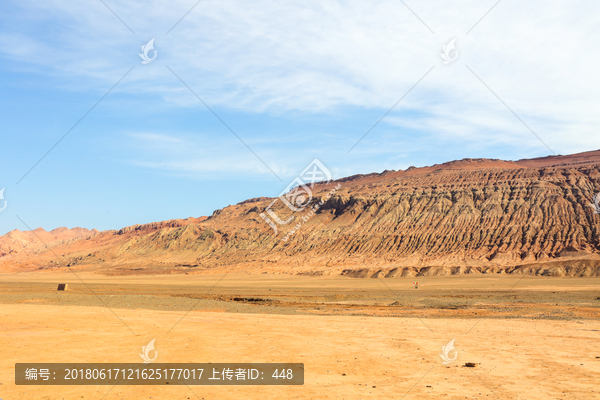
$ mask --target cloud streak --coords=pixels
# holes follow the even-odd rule
[[[547,151],[466,68],[467,64],[558,154],[600,147],[595,128],[600,122],[600,101],[594,92],[600,83],[597,67],[600,14],[594,12],[595,2],[578,0],[567,3],[536,0],[527,3],[501,2],[466,36],[466,32],[493,6],[475,1],[406,3],[436,34],[431,33],[398,1],[365,2],[361,1],[305,2],[262,0],[254,2],[204,0],[166,36],[166,31],[190,8],[188,1],[160,2],[111,1],[108,5],[137,34],[133,35],[100,3],[75,4],[64,0],[44,2],[23,1],[11,7],[13,17],[24,23],[12,23],[0,37],[0,54],[5,59],[40,67],[39,71],[73,76],[73,87],[104,87],[122,68],[139,63],[136,52],[140,45],[155,37],[159,58],[118,88],[121,92],[157,95],[177,106],[192,107],[197,105],[164,66],[171,65],[208,104],[246,113],[280,115],[286,113],[337,115],[350,107],[387,110],[430,66],[438,66],[383,122],[388,128],[403,127],[442,137],[449,136],[488,143],[518,141],[538,151]],[[444,66],[439,55],[443,44],[456,37],[459,60]],[[61,29],[46,37],[26,23],[61,25]]]

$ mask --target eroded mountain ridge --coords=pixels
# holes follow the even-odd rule
[[[279,201],[271,209],[283,220],[294,217],[290,224],[280,225],[276,235],[260,216],[274,198],[251,199],[216,211],[209,217],[167,221],[102,232],[82,230],[67,239],[44,244],[34,240],[19,248],[14,231],[0,238],[0,249],[11,249],[0,254],[0,270],[7,271],[86,269],[108,274],[191,273],[219,273],[234,271],[320,275],[339,274],[357,277],[384,277],[458,274],[463,273],[520,273],[559,276],[600,276],[600,217],[590,205],[594,194],[600,192],[600,151],[515,161],[468,159],[427,167],[349,177],[313,186],[311,206],[294,213]],[[317,211],[310,214],[310,207],[322,202]]]

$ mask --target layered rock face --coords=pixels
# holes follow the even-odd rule
[[[600,192],[600,150],[573,155],[514,161],[469,159],[428,167],[356,176],[313,186],[311,204],[301,211],[293,212],[278,199],[271,209],[283,221],[293,218],[287,225],[277,225],[277,235],[260,215],[275,198],[253,199],[216,211],[208,218],[171,221],[98,233],[92,237],[51,246],[60,259],[50,252],[26,252],[0,257],[0,268],[45,269],[53,262],[71,268],[86,268],[111,274],[140,273],[219,273],[234,271],[322,275],[339,274],[354,277],[389,277],[444,275],[467,273],[518,273],[557,276],[600,276],[600,217],[590,205],[595,193]]]

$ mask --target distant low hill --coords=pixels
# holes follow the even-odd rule
[[[42,228],[38,228],[32,231],[24,231],[14,230],[0,237],[0,257],[13,256],[21,252],[25,251],[45,248],[45,244],[54,246],[64,244],[73,239],[92,236],[100,232],[96,229],[90,230],[83,228],[76,228],[70,229],[62,227],[48,232]]]
[[[294,217],[290,224],[279,226],[277,236],[260,215],[275,198],[260,197],[215,211],[212,216],[159,222],[103,232],[61,228],[50,232],[34,230],[47,247],[31,232],[14,231],[0,237],[0,271],[9,272],[44,270],[84,269],[105,274],[220,273],[231,271],[317,275],[339,274],[354,277],[395,277],[481,273],[518,273],[554,276],[600,276],[600,217],[589,204],[595,193],[600,192],[600,150],[577,154],[512,161],[481,159],[466,159],[427,167],[347,177],[329,183],[314,185],[311,206],[324,202],[312,216],[308,209],[293,213],[279,200],[271,208],[283,220]],[[327,194],[338,185],[338,190],[328,199]]]

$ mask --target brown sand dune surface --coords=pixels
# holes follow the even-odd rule
[[[353,176],[313,186],[311,206],[294,214],[278,199],[272,209],[283,220],[294,217],[288,225],[280,225],[276,236],[260,215],[275,198],[255,198],[215,211],[210,217],[192,218],[140,225],[73,238],[66,241],[49,241],[50,251],[32,238],[16,251],[3,251],[0,260],[0,271],[61,270],[68,267],[100,272],[105,274],[216,273],[233,270],[255,273],[276,273],[318,275],[346,275],[352,277],[405,277],[462,274],[509,273],[554,276],[600,276],[600,217],[590,205],[593,195],[600,191],[600,151],[513,161],[482,159],[467,159],[426,167]],[[0,239],[0,244],[15,239],[17,233],[11,232]],[[328,193],[339,184],[339,189],[327,200]],[[310,208],[322,202],[320,209],[311,213]]]

